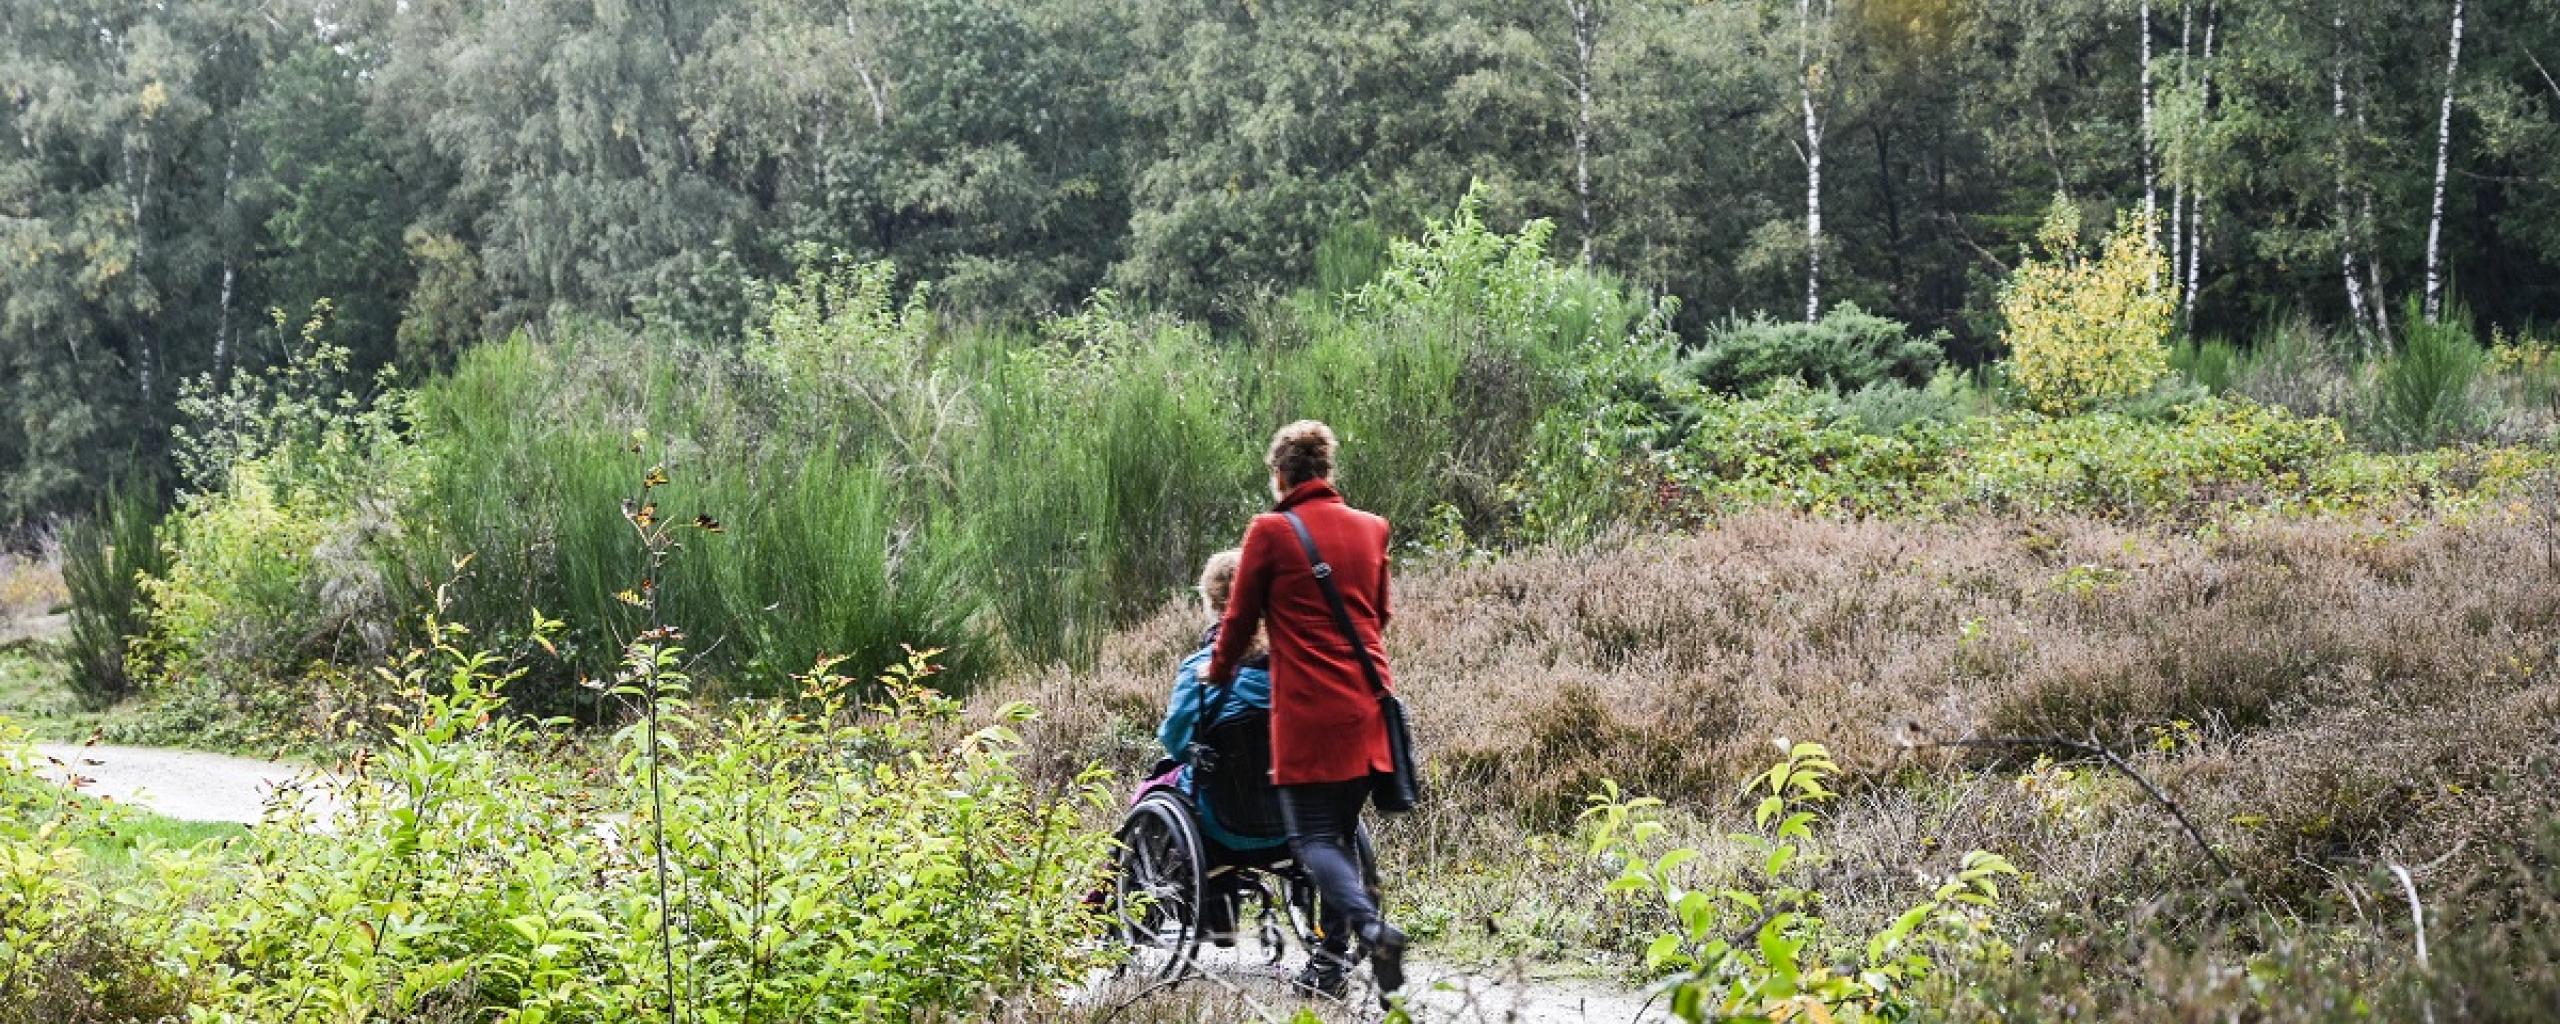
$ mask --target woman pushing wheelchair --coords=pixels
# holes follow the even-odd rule
[[[1403,727],[1380,637],[1390,615],[1386,520],[1350,507],[1332,485],[1336,441],[1324,423],[1303,420],[1280,429],[1268,450],[1275,509],[1252,520],[1241,549],[1213,556],[1203,570],[1199,592],[1215,624],[1180,668],[1159,737],[1169,755],[1141,788],[1121,829],[1123,932],[1134,945],[1170,954],[1166,973],[1184,970],[1197,943],[1231,944],[1243,904],[1260,895],[1267,929],[1275,901],[1295,909],[1311,959],[1292,984],[1307,994],[1339,998],[1347,991],[1352,938],[1364,947],[1382,994],[1401,988],[1407,937],[1379,913],[1371,854],[1359,816],[1374,797],[1391,810],[1410,800],[1411,771],[1388,734]],[[1274,897],[1265,879],[1277,880],[1286,898]],[[1259,634],[1269,635],[1267,656],[1255,646]]]

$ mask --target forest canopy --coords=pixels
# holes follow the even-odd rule
[[[1351,288],[1382,246],[1474,188],[1491,223],[1554,222],[1553,250],[1680,303],[1687,329],[1763,311],[1791,319],[1848,304],[1948,337],[1960,362],[1997,355],[2000,291],[2060,193],[2100,228],[2120,214],[2148,217],[2179,286],[2178,328],[2190,336],[2244,332],[2289,315],[2387,339],[2407,300],[2457,292],[2485,324],[2530,330],[2560,314],[2560,3],[2553,0],[2045,0],[1718,0],[1714,2],[1393,0],[1353,5],[1295,0],[749,0],[717,4],[560,0],[0,0],[0,529],[85,507],[117,476],[160,471],[185,380],[223,380],[279,362],[317,306],[357,366],[429,373],[480,341],[573,315],[648,323],[717,342],[741,338],[753,281],[783,279],[808,245],[894,263],[948,322],[1014,322],[1077,306],[1096,291],[1211,324],[1235,324],[1297,288]]]

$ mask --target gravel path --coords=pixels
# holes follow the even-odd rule
[[[1544,977],[1530,965],[1468,969],[1417,958],[1408,962],[1406,1006],[1419,1024],[1656,1024],[1673,1020],[1659,1001],[1649,1004],[1637,986],[1615,986],[1592,979]],[[1290,995],[1285,980],[1301,961],[1293,955],[1280,967],[1269,967],[1238,951],[1203,951],[1198,973],[1170,989],[1135,978],[1096,978],[1077,998],[1078,1002],[1106,1005],[1134,1003],[1128,1016],[1140,1020],[1155,1019],[1138,1008],[1153,1002],[1179,1016],[1244,1022],[1289,1020],[1300,1008],[1312,1009],[1321,1021],[1370,1023],[1382,1018],[1366,969],[1355,972],[1351,998],[1341,1003],[1312,1002]]]
[[[119,803],[139,806],[164,816],[181,820],[255,823],[262,819],[267,799],[282,786],[317,788],[325,805],[327,776],[317,768],[196,751],[103,745],[38,744],[38,752],[51,761],[43,770],[53,781],[74,785],[80,792]]]

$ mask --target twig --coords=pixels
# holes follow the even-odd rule
[[[2239,884],[2244,893],[2250,892],[2247,880],[2228,863],[2177,803],[2145,776],[2093,737],[2085,742],[2056,736],[2039,737],[1995,737],[1906,743],[1912,749],[1947,748],[2058,748],[2096,757],[2137,783],[2149,797],[2167,810],[2217,869]]]
[[[2397,877],[2406,895],[2414,928],[2417,960],[2422,973],[2431,970],[2423,907],[2410,870],[2402,865],[2395,863],[2390,865],[2391,872]],[[2434,1024],[2435,1019],[2431,997],[2421,1002],[2424,1017],[2428,1024]]]

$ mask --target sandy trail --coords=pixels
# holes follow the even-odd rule
[[[329,777],[318,768],[189,750],[102,745],[38,744],[37,751],[50,761],[40,769],[51,781],[76,787],[80,792],[117,803],[138,806],[164,816],[181,820],[253,824],[262,819],[269,796],[289,786],[316,798],[315,816],[324,818],[333,801],[329,794]]]

